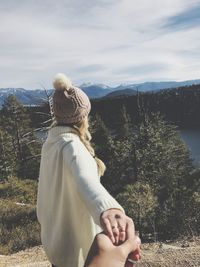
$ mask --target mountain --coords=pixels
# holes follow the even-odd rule
[[[113,91],[114,89],[106,85],[102,84],[96,84],[86,83],[88,84],[84,84],[80,85],[80,88],[87,94],[89,98],[97,98],[102,97]]]
[[[124,95],[130,95],[135,94],[137,90],[141,92],[156,91],[154,92],[164,89],[176,88],[196,84],[200,84],[200,79],[198,80],[193,80],[178,82],[174,81],[162,82],[148,82],[137,84],[122,84],[115,87],[111,87],[104,84],[99,84],[89,83],[80,85],[80,88],[87,94],[90,99],[95,98],[99,98],[108,96],[109,97],[114,97]],[[0,108],[8,95],[13,94],[17,97],[20,102],[25,105],[41,105],[47,98],[44,90],[40,89],[31,90],[27,90],[22,88],[0,88]],[[48,94],[52,94],[53,89],[47,90]]]
[[[35,106],[40,105],[46,101],[47,101],[47,97],[44,89],[27,90],[22,88],[0,88],[0,106],[1,108],[3,104],[8,95],[14,94],[17,98],[23,105],[30,106]],[[98,84],[97,85],[93,84],[94,85],[89,84],[91,85],[81,85],[80,88],[87,94],[90,99],[95,98],[100,98],[113,91],[109,86],[102,85]],[[52,94],[54,90],[53,89],[49,89],[47,91],[48,95]]]
[[[24,105],[28,105],[28,106],[32,105],[33,106],[37,105],[41,105],[47,98],[44,90],[38,89],[32,90],[28,90],[21,88],[2,88],[4,89],[0,89],[0,107],[2,106],[5,100],[9,95],[14,94],[20,102]],[[47,91],[49,95],[51,94],[53,90],[49,89],[51,90],[47,90]]]
[[[104,96],[104,98],[111,97],[116,97],[124,95],[130,96],[131,95],[136,95],[137,93],[137,91],[132,89],[127,88],[127,89],[113,91],[110,93]]]
[[[195,84],[200,84],[200,79],[196,79],[198,80],[191,80],[178,82],[174,81],[160,82],[146,82],[138,84],[123,84],[116,87],[115,86],[115,90],[122,90],[128,88],[137,90],[141,92],[154,91],[164,89],[175,88],[179,87],[188,86]]]

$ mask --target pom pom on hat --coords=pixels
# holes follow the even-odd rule
[[[72,87],[72,83],[70,79],[65,75],[61,73],[58,73],[55,77],[54,82],[53,80],[53,85],[56,90],[67,90],[71,88]]]

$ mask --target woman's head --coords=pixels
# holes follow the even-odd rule
[[[65,76],[66,75],[59,73],[61,74],[57,74],[54,80],[53,85],[55,89],[55,91],[53,97],[53,109],[56,122],[59,123],[65,124],[70,123],[76,123],[82,121],[89,113],[91,109],[91,105],[90,101],[88,97],[80,88],[73,86],[71,80]]]

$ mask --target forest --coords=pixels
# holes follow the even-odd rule
[[[191,86],[172,90],[165,90],[157,92],[142,93],[132,96],[96,99],[92,100],[92,110],[89,116],[90,130],[92,137],[92,143],[95,149],[97,156],[103,160],[107,168],[101,181],[107,189],[124,207],[128,215],[132,217],[140,234],[142,240],[173,240],[181,236],[194,236],[200,234],[200,170],[193,166],[189,151],[177,131],[177,126],[199,127],[200,91],[200,86]],[[42,107],[24,107],[12,94],[6,100],[0,113],[0,202],[1,208],[0,213],[0,251],[7,253],[19,250],[33,245],[40,244],[39,228],[35,211],[37,186],[42,142],[40,136],[47,131],[53,119],[52,115],[51,95]]]
[[[137,95],[127,96],[121,96],[110,98],[103,97],[105,98],[96,99],[92,102],[93,106],[92,110],[92,114],[98,112],[104,120],[107,125],[114,125],[117,120],[117,116],[115,116],[123,105],[126,107],[127,111],[130,116],[133,123],[137,124],[140,120],[140,115],[142,111],[148,114],[158,112],[162,114],[164,120],[168,122],[176,125],[182,127],[200,127],[200,122],[199,118],[200,110],[200,85],[192,85],[178,88],[166,89],[157,91],[147,92],[143,93],[138,91]]]

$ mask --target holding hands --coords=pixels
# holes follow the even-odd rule
[[[133,267],[133,261],[138,261],[141,257],[141,251],[140,246],[141,242],[139,238],[135,234],[134,224],[132,220],[124,214],[126,218],[125,227],[125,240],[121,242],[121,239],[124,239],[124,234],[121,238],[120,229],[119,232],[119,236],[117,237],[120,243],[116,246],[114,243],[116,243],[116,233],[115,236],[115,242],[113,243],[110,238],[104,232],[97,235],[91,247],[84,267],[106,267],[104,266],[111,267]],[[110,232],[110,226],[109,227],[106,219],[106,224],[108,228]],[[120,223],[124,222],[121,217]],[[115,220],[112,218],[112,223]]]
[[[126,234],[127,220],[128,217],[122,211],[118,209],[110,209],[103,212],[100,219],[101,225],[104,231],[110,238],[113,243],[113,244],[117,245],[120,243],[124,242],[126,238]]]

